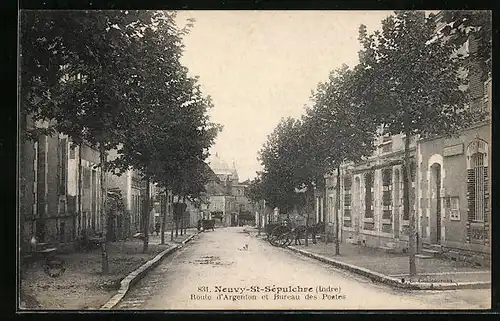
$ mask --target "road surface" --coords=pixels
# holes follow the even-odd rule
[[[288,310],[307,309],[335,310],[358,309],[490,309],[490,290],[417,291],[398,289],[375,283],[363,277],[339,270],[318,261],[287,250],[273,247],[266,242],[249,235],[240,227],[228,227],[202,233],[197,236],[181,249],[165,260],[135,285],[118,305],[115,309],[156,309],[160,310],[221,309],[239,310],[244,309],[284,309]]]

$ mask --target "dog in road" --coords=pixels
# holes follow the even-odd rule
[[[243,246],[244,247],[237,249],[241,251],[246,250],[244,251],[248,250],[248,244],[246,244]]]

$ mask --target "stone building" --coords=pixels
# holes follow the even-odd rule
[[[22,243],[35,236],[39,242],[59,243],[61,247],[73,242],[83,229],[90,228],[100,230],[102,226],[101,211],[101,196],[100,179],[99,156],[98,152],[84,145],[80,147],[71,143],[67,136],[60,134],[56,134],[52,136],[39,135],[36,139],[22,142],[20,148],[20,214],[20,220],[22,232],[21,239]],[[80,156],[82,176],[81,197],[79,202],[78,167]],[[32,122],[28,116],[27,121],[27,128],[40,127],[46,127],[46,124]]]
[[[212,215],[219,212],[222,217],[221,223],[226,226],[236,226],[238,223],[238,216],[241,212],[248,211],[252,208],[245,193],[246,185],[239,182],[239,178],[234,161],[231,168],[217,153],[209,157],[208,162],[210,167],[218,179],[211,180],[207,186],[207,192],[210,198],[209,211]]]
[[[410,143],[411,165],[410,205],[416,216],[417,248],[423,258],[438,255],[487,265],[490,259],[491,247],[490,221],[491,215],[490,182],[491,174],[491,124],[489,115],[485,120],[468,126],[452,137],[435,137],[429,138],[411,137]],[[341,241],[393,250],[406,251],[408,246],[409,217],[403,216],[403,176],[405,172],[403,167],[404,135],[378,137],[375,141],[376,150],[365,162],[342,165],[340,179],[340,204],[336,203],[335,186],[337,178],[335,174],[326,177],[326,189],[316,195],[316,221],[325,220],[330,227],[335,221],[335,210],[338,209]],[[483,76],[475,61],[470,60],[467,67],[471,99],[469,107],[472,111],[492,113],[491,75]],[[477,40],[470,37],[461,50],[470,53],[477,49]]]

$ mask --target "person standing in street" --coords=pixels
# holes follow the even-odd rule
[[[160,222],[157,222],[155,225],[155,229],[157,237],[158,236],[160,232],[160,226],[161,228]]]

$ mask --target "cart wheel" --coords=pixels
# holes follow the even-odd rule
[[[282,247],[286,247],[289,240],[289,238],[288,233],[281,235],[277,238],[276,242],[278,246]]]
[[[270,241],[270,242],[273,246],[277,246],[282,247],[285,243],[286,245],[287,237],[288,233],[289,235],[290,229],[286,226],[277,226],[277,227],[273,229],[272,234]]]

